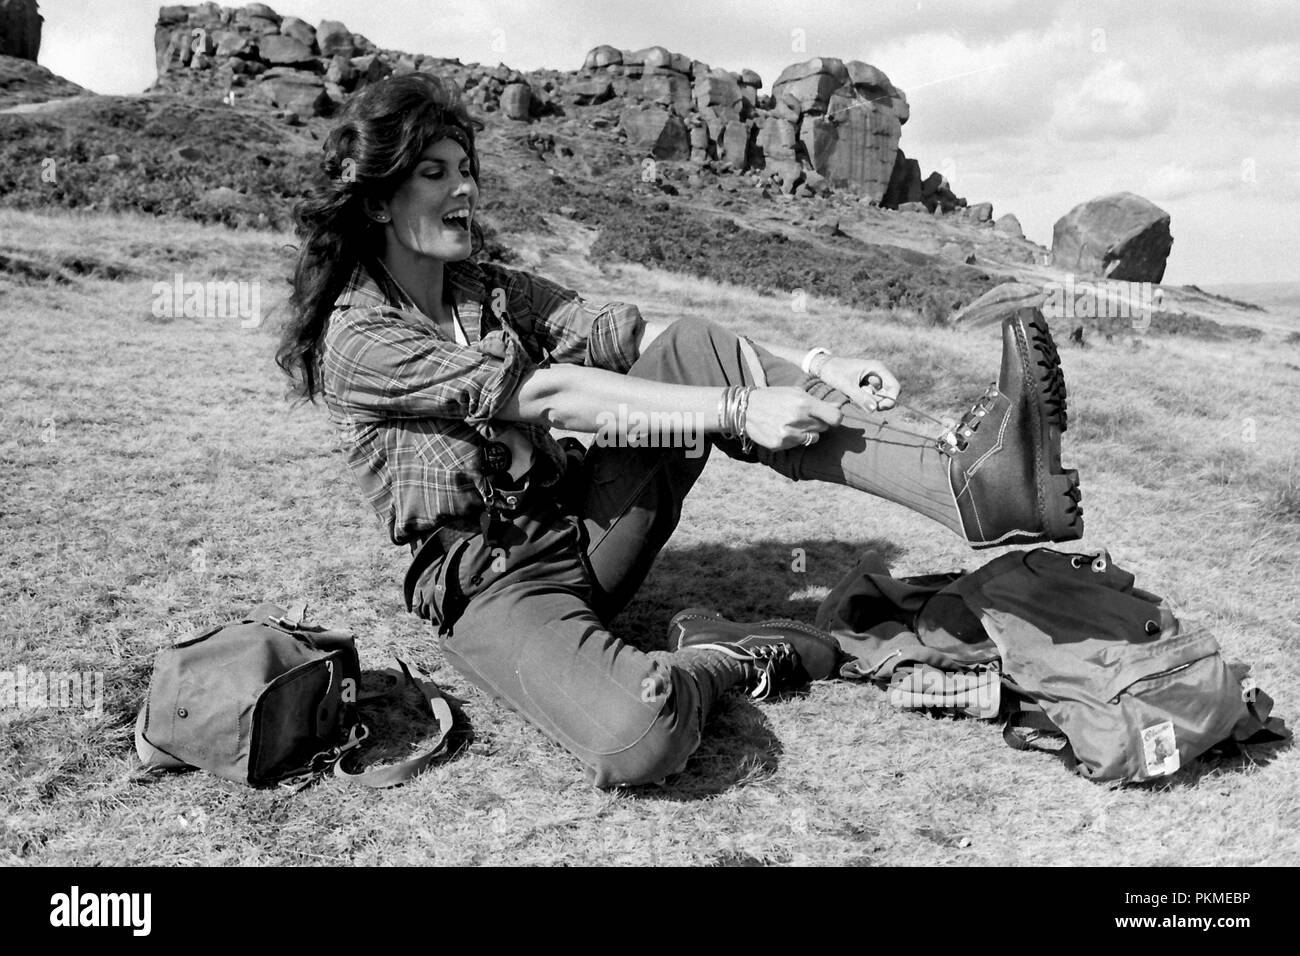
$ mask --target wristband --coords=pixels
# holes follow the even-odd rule
[[[815,376],[820,369],[825,360],[830,358],[831,354],[828,348],[821,347],[815,347],[808,352],[804,357],[801,363],[801,370],[806,374]],[[817,371],[814,371],[813,366],[816,361],[823,356],[822,362],[817,365]]]

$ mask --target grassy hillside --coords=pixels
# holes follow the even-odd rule
[[[993,725],[897,714],[873,688],[836,681],[768,706],[729,699],[687,770],[664,787],[605,794],[584,786],[578,763],[444,665],[428,626],[405,613],[398,585],[407,555],[387,542],[348,476],[321,408],[288,406],[271,358],[274,319],[253,330],[233,318],[159,319],[150,306],[155,281],[229,279],[261,283],[264,304],[280,296],[288,260],[284,234],[133,216],[0,211],[0,253],[47,269],[0,269],[0,488],[0,660],[3,666],[104,672],[105,712],[0,710],[0,860],[7,864],[562,863],[1095,864],[1205,865],[1300,863],[1300,760],[1292,748],[1259,748],[1246,757],[1198,763],[1160,784],[1113,790],[1070,776],[1049,756],[1011,752]],[[1229,660],[1248,662],[1284,717],[1299,714],[1300,476],[1293,409],[1300,406],[1300,348],[1272,333],[1256,343],[1129,337],[1063,352],[1072,412],[1065,461],[1081,469],[1089,535],[1072,550],[1108,548],[1115,560],[1217,633]],[[130,730],[157,648],[264,599],[308,598],[317,617],[358,631],[364,667],[379,668],[397,654],[423,664],[449,692],[465,699],[456,756],[399,791],[364,793],[328,781],[299,795],[248,790],[204,775],[139,778]],[[885,552],[900,574],[976,566],[991,557],[898,507],[837,487],[799,483],[716,457],[687,504],[681,527],[617,632],[640,647],[662,647],[667,619],[685,604],[705,604],[741,619],[776,613],[809,620],[827,590],[867,548]],[[812,342],[879,355],[895,367],[911,401],[936,413],[955,412],[997,374],[998,336],[869,318],[814,290],[799,314],[788,297],[589,256],[597,230],[552,217],[516,242],[521,261],[591,295],[637,302],[649,318],[708,317],[761,339]],[[121,270],[116,277],[67,265],[90,255]],[[404,725],[393,746],[417,745],[425,727]]]
[[[616,112],[597,106],[576,116],[525,126],[485,113],[487,126],[480,138],[482,217],[495,256],[508,260],[519,253],[519,235],[550,231],[549,218],[558,215],[605,230],[593,253],[608,261],[653,262],[657,267],[769,292],[815,291],[853,307],[887,309],[902,306],[937,322],[1005,278],[926,252],[851,238],[841,231],[818,237],[802,214],[849,217],[856,207],[847,197],[800,202],[798,210],[780,205],[742,176],[688,171],[687,164],[662,163],[663,186],[641,182],[641,156],[613,131]],[[266,110],[166,95],[129,97],[85,97],[0,113],[0,208],[136,212],[257,229],[292,229],[294,204],[318,182],[320,149],[329,121],[315,118],[305,127],[289,127]]]

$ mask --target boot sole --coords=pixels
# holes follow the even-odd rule
[[[1043,531],[1035,533],[1012,531],[995,541],[972,544],[978,549],[1011,545],[1076,540],[1083,536],[1083,522],[1077,469],[1063,469],[1061,462],[1061,434],[1068,429],[1068,402],[1065,380],[1058,353],[1048,325],[1038,308],[1023,308],[1006,321],[1014,328],[1025,379],[1036,389],[1038,400],[1030,403],[1032,422],[1038,436],[1037,446],[1043,453],[1033,461],[1037,504]]]

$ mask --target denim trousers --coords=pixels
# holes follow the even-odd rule
[[[717,694],[683,653],[643,652],[618,640],[609,625],[635,593],[679,522],[683,501],[704,468],[711,446],[736,459],[765,465],[794,480],[810,479],[846,484],[902,504],[951,525],[956,512],[941,453],[932,443],[888,429],[888,414],[870,414],[850,403],[848,397],[756,345],[747,351],[738,336],[709,321],[678,320],[655,338],[628,372],[630,376],[681,384],[719,387],[756,384],[755,355],[767,386],[796,386],[840,407],[845,419],[814,444],[775,453],[758,447],[745,454],[737,441],[712,435],[672,447],[623,447],[609,441],[593,445],[574,475],[568,507],[550,499],[531,506],[487,538],[469,533],[407,580],[412,610],[439,627],[441,648],[448,662],[483,690],[501,700],[578,758],[597,787],[654,783],[682,769],[700,743],[703,726]]]

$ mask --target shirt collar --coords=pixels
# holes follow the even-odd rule
[[[359,262],[355,267],[346,285],[334,303],[335,309],[387,305],[397,308],[403,308],[402,297],[398,289],[391,289],[388,295],[383,288],[389,284],[378,282],[365,265]],[[449,283],[458,306],[465,302],[480,303],[485,287],[482,266],[470,260],[464,260],[445,264],[445,280]],[[383,270],[376,270],[382,279]]]

